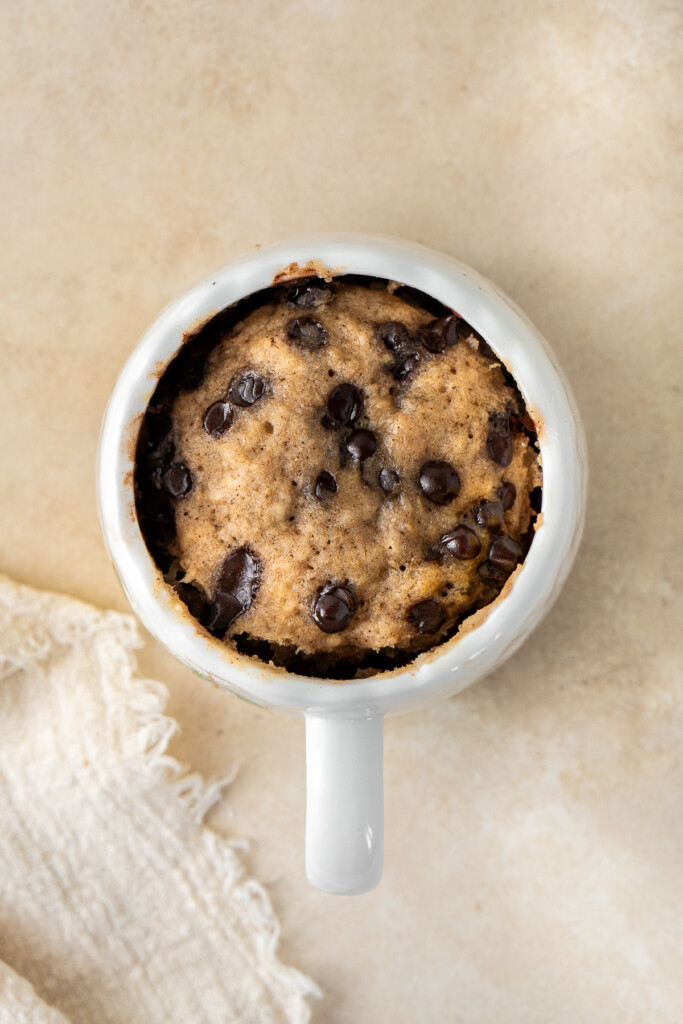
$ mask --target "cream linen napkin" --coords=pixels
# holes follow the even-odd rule
[[[0,959],[0,1024],[149,1024],[282,1024],[305,1024],[311,1017],[306,997],[320,993],[312,981],[276,958],[279,927],[264,889],[246,875],[234,847],[202,823],[206,812],[220,797],[221,783],[208,784],[165,753],[176,724],[164,714],[168,693],[160,683],[137,677],[132,651],[141,644],[133,617],[97,609],[67,597],[40,592],[0,577]]]

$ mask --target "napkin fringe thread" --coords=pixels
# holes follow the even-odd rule
[[[313,980],[294,968],[282,964],[276,955],[281,930],[266,889],[247,875],[236,851],[249,848],[245,840],[224,838],[204,822],[238,772],[238,764],[225,777],[207,780],[167,753],[169,743],[178,730],[177,723],[165,714],[169,696],[165,684],[139,675],[134,649],[143,647],[135,619],[129,615],[100,610],[71,597],[34,590],[0,575],[0,680],[20,670],[44,671],[42,664],[51,654],[56,646],[72,647],[99,632],[104,641],[103,676],[109,676],[132,720],[130,727],[137,757],[154,782],[165,783],[201,832],[201,838],[223,879],[223,886],[241,907],[258,963],[258,970],[265,982],[269,977],[292,995],[289,1010],[291,1024],[308,1024],[311,1008],[301,1003],[301,997],[322,997],[322,992]],[[18,627],[17,618],[25,620]]]

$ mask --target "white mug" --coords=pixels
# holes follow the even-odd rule
[[[545,341],[521,311],[493,283],[453,258],[413,243],[385,237],[340,233],[257,249],[240,257],[170,304],[148,329],[127,362],[113,390],[102,424],[97,473],[99,510],[105,541],[129,602],[150,633],[187,667],[255,704],[304,714],[306,723],[306,871],[311,884],[331,893],[354,894],[368,891],[379,883],[383,867],[382,717],[454,695],[492,671],[521,644],[555,600],[575,556],[583,526],[587,470],[584,434],[570,390]],[[315,272],[366,274],[412,286],[456,311],[482,336],[513,375],[538,429],[543,472],[543,507],[527,557],[474,628],[463,628],[451,639],[425,653],[404,668],[342,683],[298,676],[241,654],[206,633],[163,579],[145,546],[136,515],[133,484],[136,434],[160,374],[182,346],[184,336],[221,309],[274,283]]]

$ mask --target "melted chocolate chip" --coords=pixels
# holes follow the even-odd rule
[[[327,334],[326,330],[322,324],[310,317],[303,317],[290,322],[287,329],[288,338],[303,348],[312,351],[319,349],[326,344],[327,338]]]
[[[376,331],[376,336],[390,351],[397,352],[407,345],[409,338],[409,333],[407,327],[402,323],[395,321],[387,321],[377,326]]]
[[[509,434],[497,432],[493,432],[488,435],[487,442],[487,452],[492,461],[503,467],[507,467],[512,460],[513,448],[511,438]]]
[[[387,494],[392,494],[396,489],[400,481],[400,476],[394,471],[383,467],[379,474],[379,484],[383,492]]]
[[[420,354],[417,352],[410,352],[401,358],[391,367],[391,371],[394,377],[397,381],[403,381],[416,367],[420,361]]]
[[[477,505],[473,510],[474,517],[477,524],[494,533],[498,532],[503,529],[504,523],[504,511],[502,503],[498,501],[484,501]]]
[[[188,494],[192,488],[193,482],[192,475],[188,467],[181,463],[172,463],[166,470],[163,475],[163,484],[164,488],[169,495],[174,498],[179,498]]]
[[[443,461],[428,461],[422,465],[419,475],[419,484],[424,496],[434,503],[440,505],[444,505],[453,501],[460,491],[460,479],[456,470],[450,463]]]
[[[313,278],[289,287],[286,292],[286,297],[288,302],[301,308],[314,308],[330,301],[333,295],[333,285],[319,278]]]
[[[325,585],[318,590],[311,605],[311,615],[317,626],[325,633],[335,633],[345,630],[349,625],[357,609],[357,601],[352,591],[348,586],[336,584],[329,580]]]
[[[208,407],[203,418],[203,425],[204,429],[210,436],[219,437],[226,433],[233,423],[234,417],[234,410],[230,403],[223,401],[219,401]]]
[[[497,492],[497,496],[501,503],[504,510],[506,511],[512,508],[516,499],[516,486],[510,482],[504,482]]]
[[[355,384],[345,383],[336,387],[329,393],[326,404],[328,414],[326,423],[335,428],[351,424],[361,415],[364,405],[363,394]]]
[[[514,569],[522,557],[523,550],[520,544],[508,535],[504,534],[496,539],[491,544],[488,557],[488,561],[495,567],[510,574]]]
[[[234,594],[246,608],[251,606],[260,573],[260,566],[258,558],[247,548],[240,548],[229,555],[223,563],[217,589]]]
[[[373,456],[377,448],[377,441],[374,432],[361,428],[352,432],[347,439],[345,445],[347,450],[354,459],[363,460]]]
[[[223,563],[217,586],[208,609],[205,622],[207,628],[212,634],[220,636],[225,632],[236,618],[245,612],[251,607],[258,587],[260,574],[260,564],[255,555],[246,548],[241,548],[229,555]]]
[[[193,585],[182,582],[176,582],[175,589],[181,599],[185,604],[193,617],[201,621],[207,612],[207,602],[203,593],[201,592]]]
[[[252,370],[236,375],[231,382],[229,388],[229,397],[234,404],[241,407],[250,407],[266,393],[266,381]]]
[[[332,494],[337,492],[337,483],[333,474],[328,471],[322,470],[316,479],[314,490],[316,497],[321,501],[325,498],[326,494]]]
[[[454,529],[450,531],[441,538],[441,542],[452,555],[458,559],[463,560],[468,560],[476,557],[481,551],[482,545],[476,533],[470,528],[463,524],[458,524]]]
[[[458,334],[458,319],[455,314],[437,319],[418,329],[416,333],[419,341],[432,353],[440,353],[457,342]]]
[[[542,488],[539,485],[530,492],[530,503],[532,510],[538,514],[542,511]]]
[[[444,623],[446,616],[445,608],[440,602],[430,599],[416,603],[409,608],[407,614],[407,620],[414,629],[421,634],[435,634]]]
[[[215,636],[222,637],[229,627],[245,610],[239,600],[232,594],[228,592],[217,591],[208,607],[205,617],[205,627]]]

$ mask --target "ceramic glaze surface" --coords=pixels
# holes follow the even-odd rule
[[[571,393],[545,341],[520,310],[487,279],[450,257],[412,243],[375,236],[337,235],[316,237],[260,249],[236,260],[169,305],[150,327],[127,362],[112,393],[103,422],[98,459],[98,503],[105,540],[130,604],[149,631],[189,668],[257,704],[316,715],[316,745],[308,745],[309,777],[321,777],[349,808],[367,807],[366,819],[360,824],[354,811],[347,816],[372,838],[369,844],[350,843],[346,868],[331,869],[324,888],[344,892],[364,891],[378,880],[381,842],[381,760],[367,753],[367,776],[349,777],[342,787],[320,734],[326,718],[365,723],[455,694],[489,673],[518,647],[552,605],[571,566],[582,532],[587,474],[585,440]],[[179,349],[186,333],[217,311],[283,277],[309,272],[312,264],[339,273],[354,273],[386,278],[415,287],[455,310],[479,332],[509,369],[538,425],[543,469],[543,514],[527,558],[479,625],[422,656],[407,668],[341,684],[295,676],[241,655],[204,633],[159,575],[137,526],[133,491],[134,451],[137,428],[162,370]],[[320,817],[307,825],[307,834],[323,836],[327,827]],[[323,852],[313,850],[311,839],[306,855],[322,864]],[[316,797],[316,814],[324,815],[325,801]],[[340,738],[330,721],[330,745]],[[365,789],[375,796],[363,803]]]

